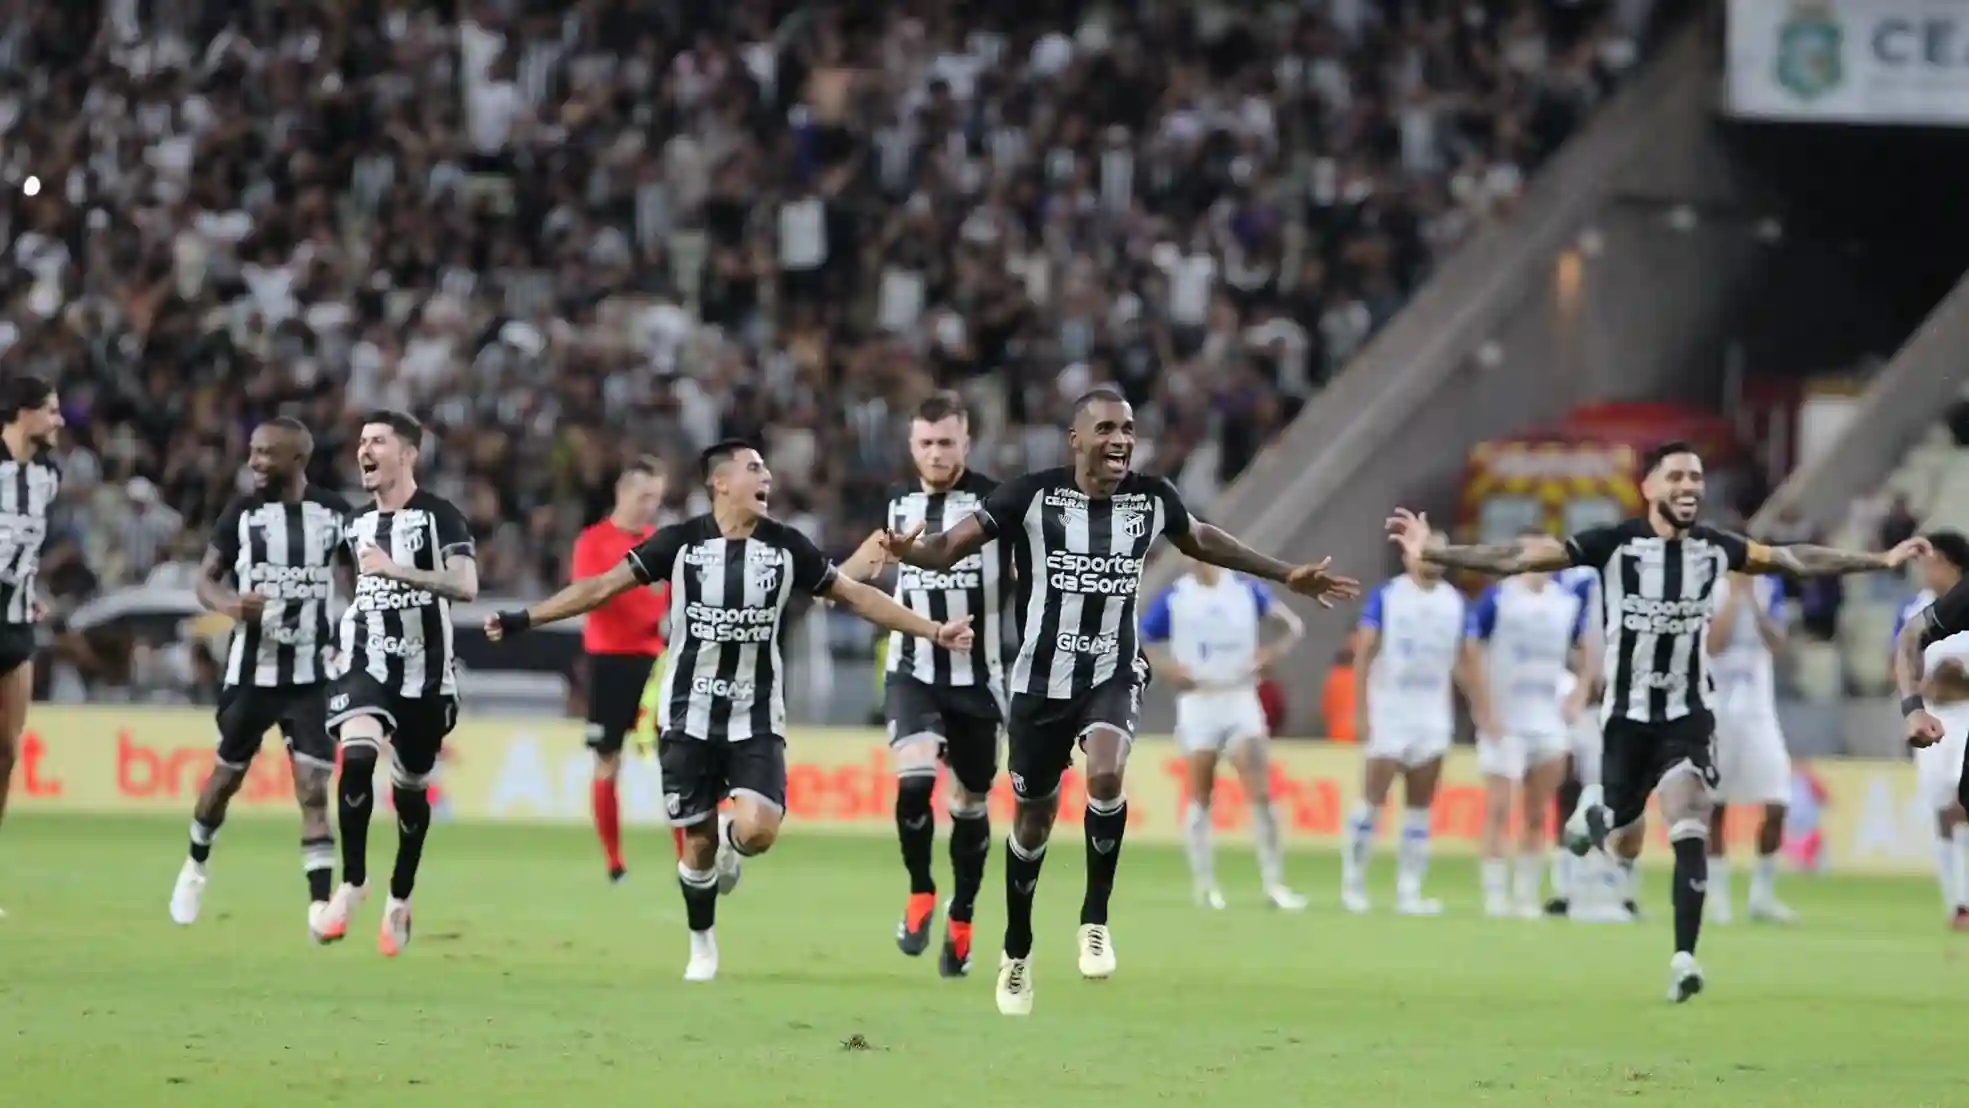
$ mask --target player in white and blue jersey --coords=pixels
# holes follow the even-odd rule
[[[1563,844],[1563,827],[1575,809],[1584,787],[1599,784],[1603,738],[1600,718],[1605,689],[1603,669],[1605,633],[1599,572],[1589,565],[1562,569],[1553,576],[1559,585],[1580,595],[1587,616],[1579,641],[1579,671],[1561,676],[1560,698],[1577,698],[1582,707],[1570,726],[1570,756],[1556,794],[1557,826],[1551,858],[1552,898],[1544,905],[1546,915],[1605,922],[1632,916],[1631,889],[1609,887],[1609,882],[1619,884],[1619,877],[1598,858],[1576,859]]]
[[[1185,808],[1185,838],[1198,903],[1217,910],[1226,907],[1214,877],[1212,797],[1219,758],[1228,753],[1246,797],[1265,895],[1274,907],[1295,911],[1305,908],[1306,899],[1285,886],[1281,834],[1270,804],[1268,749],[1269,729],[1256,687],[1264,670],[1293,647],[1304,632],[1302,622],[1259,582],[1203,562],[1193,562],[1189,572],[1152,599],[1140,621],[1141,636],[1158,676],[1178,688],[1176,735],[1188,766],[1189,799]],[[1266,644],[1261,631],[1267,622],[1278,627],[1279,637]]]
[[[1728,923],[1733,915],[1725,836],[1726,806],[1761,806],[1762,818],[1757,840],[1757,855],[1746,907],[1750,919],[1766,922],[1793,923],[1796,915],[1775,896],[1776,874],[1791,791],[1792,768],[1777,712],[1774,660],[1786,637],[1782,584],[1777,577],[1731,573],[1716,584],[1712,597],[1714,610],[1706,644],[1717,693],[1717,762],[1720,800],[1710,820],[1707,916],[1712,922]]]
[[[1487,674],[1495,731],[1478,735],[1478,766],[1485,780],[1486,802],[1481,842],[1485,915],[1537,918],[1544,914],[1540,896],[1545,866],[1546,821],[1571,752],[1573,723],[1583,711],[1587,685],[1577,680],[1584,653],[1579,645],[1587,623],[1589,598],[1580,587],[1560,584],[1551,573],[1525,573],[1488,586],[1470,612],[1466,650],[1472,654],[1471,665]],[[1515,867],[1505,854],[1514,790],[1521,795],[1523,818]]]
[[[1936,814],[1935,870],[1945,912],[1955,930],[1969,931],[1969,823],[1957,794],[1969,737],[1969,634],[1957,634],[1928,645],[1925,650],[1923,695],[1929,712],[1942,722],[1945,734],[1940,742],[1914,750],[1919,795],[1926,806]],[[1922,562],[1923,590],[1903,605],[1895,624],[1893,639],[1897,640],[1905,624],[1959,584],[1969,566],[1969,538],[1951,530],[1928,535],[1934,553]]]
[[[1346,823],[1341,903],[1351,912],[1365,912],[1371,907],[1364,881],[1378,814],[1397,775],[1404,779],[1405,805],[1397,865],[1397,911],[1405,915],[1436,915],[1442,905],[1421,895],[1427,868],[1432,807],[1443,759],[1452,741],[1454,726],[1453,686],[1461,686],[1482,732],[1490,731],[1488,699],[1462,648],[1466,618],[1464,597],[1444,579],[1442,569],[1405,554],[1405,573],[1379,586],[1369,595],[1360,620],[1356,673],[1357,732],[1365,757],[1363,793]]]

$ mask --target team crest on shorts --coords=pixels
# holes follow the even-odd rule
[[[674,819],[681,813],[682,799],[679,793],[666,793],[664,799],[667,814]]]

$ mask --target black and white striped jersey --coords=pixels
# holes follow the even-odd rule
[[[0,625],[22,625],[35,623],[35,597],[39,560],[48,535],[47,513],[59,490],[60,474],[50,451],[43,449],[27,460],[16,460],[4,443],[0,441]]]
[[[310,685],[332,678],[329,663],[336,645],[331,610],[335,589],[335,566],[354,566],[344,535],[349,513],[348,503],[332,492],[310,485],[296,504],[263,495],[241,496],[228,505],[212,530],[211,549],[219,566],[229,571],[240,593],[264,596],[265,603],[258,621],[243,621],[233,629],[224,679],[224,685],[272,688]]]
[[[725,538],[710,514],[661,529],[630,552],[625,559],[640,584],[671,583],[670,648],[662,664],[657,727],[660,735],[711,741],[735,741],[785,735],[786,717],[780,635],[782,616],[795,591],[816,596],[826,593],[837,579],[837,569],[803,533],[774,519],[760,519],[750,537]]]
[[[1129,473],[1109,498],[1091,497],[1077,487],[1072,469],[1065,467],[1028,474],[1001,485],[988,497],[978,516],[987,536],[1009,545],[1016,579],[1021,646],[1008,675],[1008,693],[1060,699],[1076,698],[1122,673],[1133,672],[1138,682],[1144,680],[1137,624],[1137,601],[1145,559],[1157,535],[1187,535],[1193,522],[1175,487],[1166,479]]]
[[[1646,519],[1634,518],[1614,525],[1578,532],[1565,543],[1573,564],[1598,570],[1604,616],[1606,693],[1601,720],[1623,719],[1641,723],[1664,723],[1693,717],[1699,721],[1713,719],[1714,688],[1704,644],[1712,612],[1712,592],[1725,573],[1744,569],[1751,545],[1745,538],[1700,523],[1679,538],[1660,538]]]
[[[933,621],[944,622],[971,616],[975,639],[970,651],[960,654],[923,639],[891,632],[886,667],[888,674],[900,673],[932,686],[1002,688],[1004,586],[1010,576],[1006,565],[1009,543],[994,542],[943,572],[903,564],[899,569],[893,597],[908,609]],[[981,507],[998,482],[968,470],[946,491],[930,492],[918,487],[899,492],[888,504],[888,529],[901,534],[921,522],[925,536],[947,531]]]
[[[427,590],[370,575],[358,575],[354,598],[343,616],[341,646],[349,673],[365,673],[388,689],[404,697],[457,696],[456,656],[449,600]],[[364,544],[376,545],[401,565],[427,571],[441,569],[446,559],[473,558],[476,550],[465,519],[454,504],[420,489],[397,511],[386,510],[373,503],[352,518],[345,534],[351,556],[358,557]]]

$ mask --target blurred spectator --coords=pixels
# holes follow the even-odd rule
[[[1904,495],[1896,495],[1879,527],[1877,550],[1888,550],[1914,536],[1919,529],[1920,523]]]

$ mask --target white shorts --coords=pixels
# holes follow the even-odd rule
[[[1452,727],[1428,722],[1393,720],[1383,721],[1370,718],[1368,740],[1365,746],[1366,758],[1398,761],[1405,768],[1414,768],[1445,757],[1451,744]]]
[[[1477,745],[1477,762],[1480,773],[1490,777],[1498,777],[1521,782],[1529,769],[1566,756],[1571,752],[1571,738],[1565,731],[1539,730],[1512,732],[1488,741],[1480,740]]]
[[[1600,783],[1604,740],[1598,705],[1587,706],[1571,727],[1569,735],[1573,760],[1573,779],[1583,785],[1595,785]]]
[[[1944,737],[1939,743],[1913,751],[1920,795],[1931,811],[1941,812],[1956,803],[1965,750],[1969,743],[1969,705],[1957,703],[1929,708],[1944,727]]]
[[[1788,804],[1792,795],[1792,766],[1779,722],[1771,712],[1756,711],[1743,713],[1722,712],[1717,717],[1715,746],[1720,799],[1727,804]]]
[[[1254,687],[1223,691],[1205,691],[1184,693],[1178,697],[1175,732],[1179,748],[1186,753],[1207,752],[1223,753],[1238,743],[1268,737],[1269,731],[1263,707]]]

